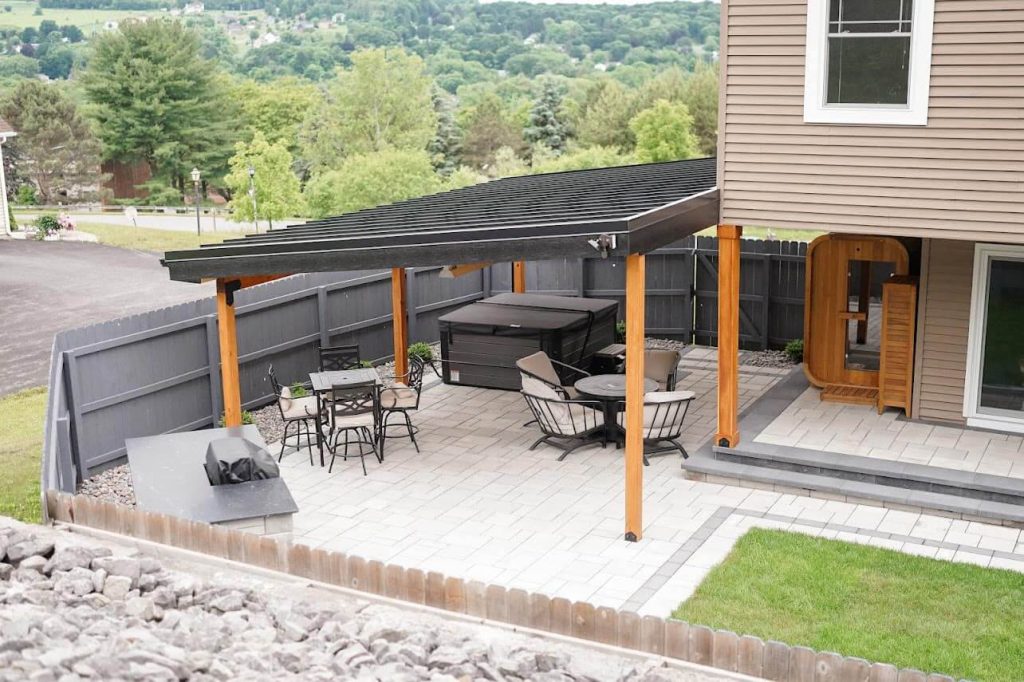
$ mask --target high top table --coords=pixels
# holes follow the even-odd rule
[[[376,369],[371,367],[354,368],[356,369],[324,371],[313,372],[309,374],[312,390],[317,398],[317,405],[320,419],[326,420],[324,396],[330,393],[333,387],[343,387],[372,382],[380,386],[382,382]],[[325,466],[323,446],[324,440],[320,422],[317,426],[317,443],[321,466]]]
[[[614,442],[618,446],[620,429],[617,422],[619,403],[625,398],[626,390],[626,376],[622,374],[603,374],[585,377],[575,382],[574,388],[581,394],[581,398],[594,400],[602,403],[605,422],[605,430],[603,443]],[[659,384],[652,379],[644,378],[644,393],[657,390]]]

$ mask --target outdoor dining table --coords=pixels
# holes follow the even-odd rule
[[[624,400],[626,392],[626,376],[622,374],[602,374],[582,378],[575,383],[574,388],[581,394],[581,398],[594,400],[600,402],[603,408],[605,425],[603,443],[614,442],[619,447],[618,411],[620,403]],[[658,390],[658,383],[652,379],[644,378],[644,393]]]
[[[325,394],[329,394],[334,387],[345,387],[370,382],[376,382],[379,386],[382,382],[376,369],[371,367],[343,370],[321,371],[309,373],[312,390],[317,398],[318,414],[325,418]],[[320,458],[321,466],[325,466],[324,450],[323,451],[324,436],[320,424],[317,426],[317,444]]]

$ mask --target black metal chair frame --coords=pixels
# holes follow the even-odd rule
[[[343,460],[347,461],[349,444],[357,444],[364,474],[367,475],[364,445],[369,445],[378,461],[382,462],[382,456],[378,450],[380,415],[379,388],[376,382],[363,382],[332,387],[330,394],[330,402],[326,404],[329,420],[329,432],[328,447],[331,452],[331,462],[327,473],[332,472],[339,445],[337,441],[340,432],[345,431],[345,440],[343,446]],[[338,426],[338,420],[347,417],[366,415],[371,413],[373,420],[373,427],[362,426]],[[356,431],[359,438],[353,441],[348,440],[349,431]]]
[[[425,364],[421,357],[413,356],[409,360],[409,369],[405,374],[394,376],[395,381],[403,383],[405,387],[384,387],[380,389],[381,410],[382,414],[380,428],[380,456],[383,460],[384,448],[384,441],[388,438],[404,437],[404,433],[393,435],[388,433],[388,426],[402,426],[402,424],[389,424],[388,419],[395,414],[401,414],[409,437],[417,452],[420,452],[415,436],[418,430],[412,423],[409,412],[418,410],[421,396]],[[389,392],[393,394],[397,402],[399,391],[410,390],[415,392],[415,404],[411,407],[383,407],[384,398]]]
[[[552,389],[565,400],[574,400],[569,394],[566,386],[559,384],[555,384],[550,381],[523,368],[517,364],[517,367],[521,373],[539,381]],[[584,377],[590,377],[590,373],[571,365],[566,364],[548,357],[548,361],[553,365],[578,374]],[[525,427],[535,423],[536,419],[526,421],[523,425]]]
[[[522,391],[523,396],[543,435],[530,446],[531,451],[544,443],[562,450],[562,454],[558,457],[558,461],[564,460],[567,455],[581,447],[593,444],[602,444],[601,439],[596,437],[604,432],[603,410],[600,401],[584,400],[555,399],[536,396]],[[570,422],[572,434],[563,433],[566,428],[557,426],[559,420],[555,412],[556,406],[565,410]],[[582,410],[580,414],[574,414],[569,406],[578,405],[592,409]],[[581,414],[583,423],[578,425]],[[591,414],[593,423],[588,418]]]
[[[285,449],[289,444],[287,438],[291,437],[295,439],[293,447],[298,451],[301,447],[301,437],[305,435],[307,447],[309,451],[310,464],[313,465],[313,455],[312,446],[316,438],[310,428],[310,421],[319,429],[319,414],[309,414],[307,409],[307,417],[286,417],[281,403],[282,397],[282,386],[276,376],[272,363],[268,368],[268,373],[281,417],[284,423],[284,429],[281,439],[281,449],[278,459],[279,463],[283,458]],[[289,436],[289,431],[294,424],[296,432]]]
[[[678,450],[684,459],[689,459],[689,454],[678,440],[681,436],[689,406],[694,397],[662,402],[644,402],[644,411],[652,407],[656,410],[650,424],[644,426],[644,434],[643,438],[645,465],[647,457],[662,456]],[[625,401],[620,401],[619,406],[619,412],[625,412]],[[670,446],[664,446],[663,443],[670,443]],[[667,435],[663,433],[653,434],[668,431]]]
[[[360,368],[362,365],[360,356],[359,345],[324,346],[318,349],[320,371],[337,371]]]

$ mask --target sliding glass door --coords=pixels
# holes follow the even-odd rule
[[[976,253],[965,408],[969,424],[1007,430],[1024,431],[1024,247],[978,245]]]

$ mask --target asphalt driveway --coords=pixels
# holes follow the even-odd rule
[[[11,240],[0,237],[0,396],[26,388],[46,384],[53,336],[59,331],[85,326],[144,311],[213,295],[213,284],[198,285],[171,281],[156,255],[87,243],[44,242]]]

